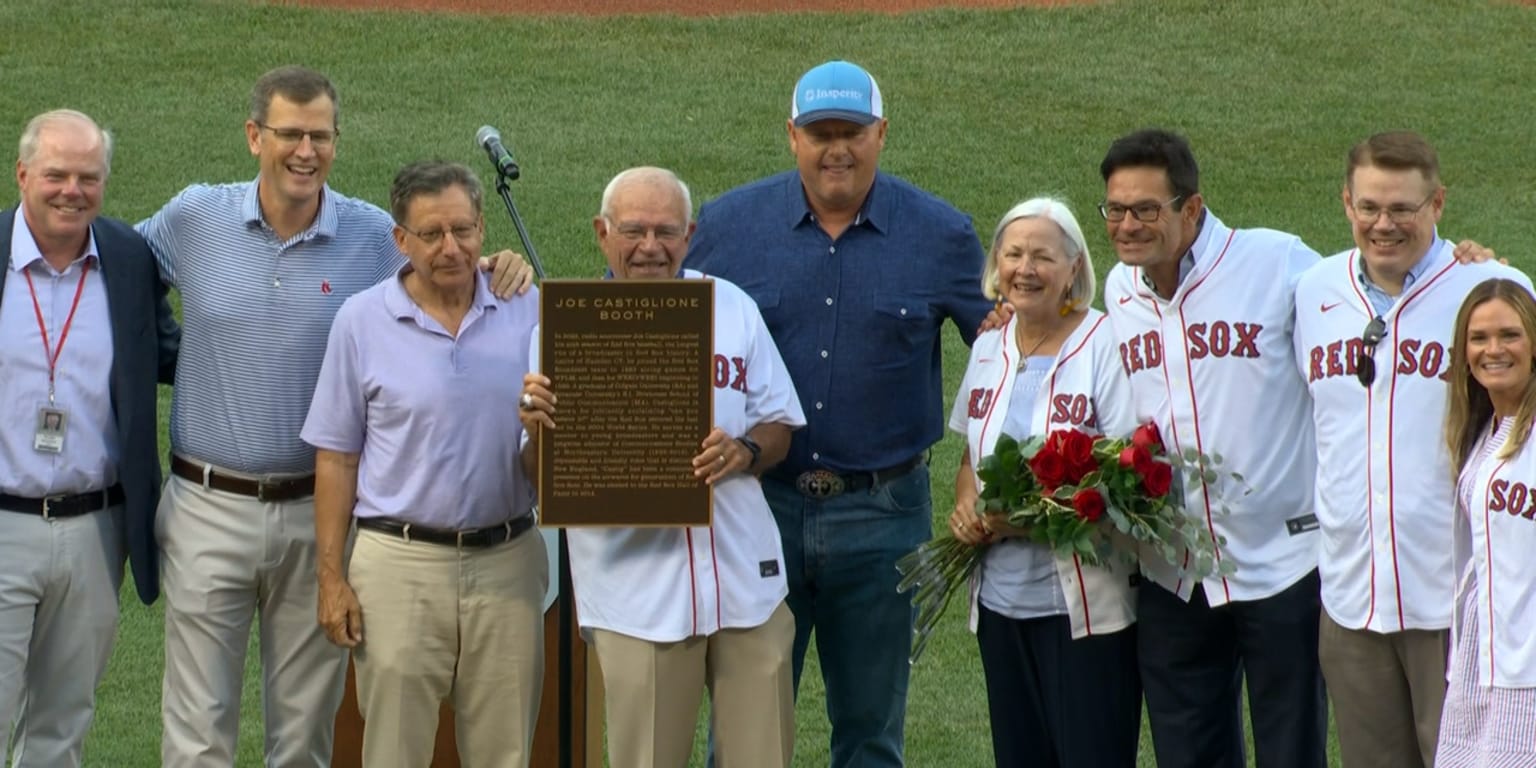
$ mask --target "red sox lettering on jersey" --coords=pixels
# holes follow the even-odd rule
[[[1448,380],[1450,369],[1450,349],[1439,340],[1406,338],[1396,342],[1396,363],[1393,367],[1398,374],[1410,376],[1417,375],[1427,379]],[[1364,341],[1357,336],[1312,346],[1309,351],[1308,384],[1329,377],[1356,377],[1358,360],[1366,354]]]
[[[1531,520],[1536,517],[1536,498],[1532,494],[1532,487],[1524,482],[1499,478],[1490,483],[1488,507],[1491,512],[1506,512],[1511,516]]]
[[[1085,394],[1056,393],[1049,396],[1049,405],[1047,413],[1047,429],[1073,428],[1088,432],[1096,432],[1098,427],[1096,412],[1091,398]],[[970,419],[984,420],[992,410],[996,400],[995,388],[979,387],[970,390],[967,400],[967,412]]]
[[[741,356],[732,356],[728,358],[724,355],[716,354],[713,357],[713,386],[718,389],[729,388],[743,393],[747,392],[747,363]]]
[[[1232,576],[1208,580],[1203,590],[1211,605],[1270,597],[1316,568],[1315,524],[1310,516],[1314,470],[1312,452],[1296,448],[1313,442],[1303,374],[1296,369],[1292,333],[1295,280],[1319,258],[1295,236],[1271,230],[1228,228],[1208,209],[1189,255],[1192,262],[1169,298],[1155,295],[1141,268],[1118,264],[1105,280],[1106,306],[1118,340],[1120,363],[1130,379],[1138,421],[1153,420],[1174,453],[1190,449],[1223,457],[1223,470],[1243,476],[1241,484],[1224,473],[1213,483],[1191,482],[1184,486],[1183,509],[1224,542],[1217,556],[1236,567]],[[1142,561],[1144,575],[1186,600],[1195,585],[1155,556]]]
[[[1361,339],[1362,331],[1378,313],[1359,282],[1359,255],[1352,250],[1333,255],[1302,276],[1296,291],[1294,364],[1305,375],[1311,398],[1317,457],[1315,506],[1322,536],[1319,567],[1323,606],[1333,620],[1346,628],[1384,633],[1411,630],[1439,630],[1451,627],[1451,593],[1456,575],[1447,546],[1453,495],[1444,470],[1451,462],[1437,433],[1446,402],[1453,320],[1465,295],[1481,280],[1507,275],[1529,286],[1529,280],[1498,264],[1456,265],[1449,242],[1437,241],[1420,264],[1418,275],[1382,316],[1383,336],[1373,351]],[[1356,378],[1360,360],[1369,354],[1375,362],[1374,382],[1367,388]]]
[[[1264,327],[1261,323],[1219,320],[1199,322],[1188,325],[1184,335],[1189,346],[1188,357],[1192,362],[1208,358],[1245,358],[1256,359],[1261,357],[1259,337]],[[1159,332],[1154,329],[1120,344],[1122,364],[1128,374],[1159,367],[1163,358],[1163,345]]]

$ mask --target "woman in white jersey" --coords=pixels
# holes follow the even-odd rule
[[[1135,766],[1142,704],[1135,652],[1133,566],[1117,562],[1103,568],[1084,565],[1075,557],[1059,557],[998,517],[979,517],[975,505],[983,485],[974,470],[1004,432],[1018,439],[1073,428],[1091,434],[1127,435],[1134,427],[1128,382],[1106,316],[1091,307],[1097,283],[1080,226],[1063,202],[1038,197],[1009,209],[994,231],[982,287],[988,297],[1011,304],[1014,312],[1004,326],[977,336],[948,427],[965,436],[967,446],[956,480],[956,504],[949,523],[961,542],[988,547],[972,583],[971,625],[977,635],[987,688],[995,762],[999,766],[1070,766],[1077,768]]]
[[[1437,767],[1528,768],[1536,764],[1536,567],[1536,450],[1530,437],[1536,413],[1536,356],[1536,302],[1524,286],[1504,278],[1481,283],[1468,295],[1456,317],[1446,429],[1448,449],[1456,463],[1458,491],[1453,542],[1457,584],[1449,678],[1437,750]]]

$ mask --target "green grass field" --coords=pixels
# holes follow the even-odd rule
[[[1326,255],[1351,242],[1338,195],[1347,147],[1375,130],[1417,129],[1438,146],[1449,191],[1443,233],[1479,239],[1528,272],[1536,263],[1536,186],[1531,138],[1536,7],[1466,0],[1131,2],[1051,10],[941,11],[907,16],[803,15],[708,19],[657,17],[531,19],[329,12],[231,1],[115,0],[11,0],[0,5],[0,146],[13,146],[28,116],[61,105],[85,110],[115,132],[119,144],[105,212],[131,221],[147,216],[188,182],[249,179],[256,173],[241,131],[251,81],[273,65],[302,63],[330,73],[342,92],[341,137],[332,185],[380,203],[398,166],[431,155],[489,170],[471,138],[481,123],[500,127],[525,170],[513,191],[540,252],[556,277],[591,276],[601,272],[589,222],[605,180],[627,165],[658,164],[678,170],[701,201],[749,179],[791,166],[783,130],[792,83],[809,65],[844,57],[868,66],[882,85],[891,126],[882,166],[952,200],[985,230],[1014,201],[1045,191],[1064,194],[1080,214],[1101,272],[1114,260],[1093,205],[1103,193],[1096,166],[1110,139],[1136,127],[1159,124],[1188,134],[1203,165],[1206,200],[1229,225],[1289,229]],[[908,762],[916,767],[990,765],[985,701],[974,644],[957,609],[914,671],[908,721]],[[139,605],[129,591],[86,760],[92,766],[154,766],[159,761],[160,610]],[[799,707],[798,766],[825,764],[827,732],[816,670],[810,667]],[[239,765],[260,764],[260,710],[254,683],[246,687]],[[948,439],[934,451],[934,510],[946,515],[959,442]],[[488,212],[492,245],[515,246],[514,231],[497,206]],[[953,388],[965,358],[953,334],[945,355]]]

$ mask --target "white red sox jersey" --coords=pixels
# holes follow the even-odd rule
[[[713,525],[675,528],[571,528],[567,534],[578,622],[585,633],[599,628],[652,642],[674,642],[728,628],[751,628],[766,622],[788,593],[780,535],[756,476],[742,471],[713,486]],[[759,423],[780,423],[799,429],[806,421],[790,376],[753,300],[734,284],[714,277],[713,409],[715,425],[737,438]],[[704,278],[698,271],[685,270],[685,278]]]
[[[1423,276],[1406,289],[1384,316],[1385,334],[1374,350],[1366,350],[1361,333],[1377,314],[1360,283],[1360,255],[1355,249],[1329,257],[1302,276],[1296,291],[1295,357],[1311,394],[1317,456],[1315,507],[1321,530],[1319,565],[1323,606],[1342,627],[1383,632],[1450,627],[1454,578],[1448,541],[1454,492],[1445,472],[1450,463],[1441,434],[1446,403],[1451,341],[1457,311],[1472,287],[1487,279],[1504,276],[1530,286],[1530,281],[1516,270],[1496,263],[1459,265],[1449,242],[1438,239],[1426,254]],[[1369,389],[1357,379],[1358,361],[1370,354],[1377,374]]]
[[[1194,264],[1170,300],[1160,299],[1145,281],[1141,269],[1117,264],[1106,279],[1105,302],[1119,345],[1122,366],[1129,374],[1138,422],[1155,421],[1171,454],[1193,449],[1222,460],[1214,483],[1194,479],[1184,482],[1185,511],[1226,542],[1217,546],[1217,557],[1236,566],[1233,575],[1209,579],[1204,588],[1210,606],[1273,596],[1316,568],[1316,519],[1311,510],[1315,464],[1308,393],[1295,365],[1292,344],[1293,297],[1297,278],[1320,258],[1294,235],[1271,230],[1228,228],[1208,210],[1193,248]],[[1187,601],[1195,585],[1157,555],[1143,556],[1142,571],[1150,578]]]
[[[1536,574],[1531,553],[1536,553],[1536,444],[1536,439],[1528,438],[1519,452],[1508,458],[1498,457],[1508,436],[1513,433],[1512,425],[1506,423],[1492,435],[1493,448],[1479,461],[1469,461],[1463,475],[1466,503],[1458,506],[1453,534],[1454,571],[1464,576],[1463,589],[1476,588],[1478,600],[1468,602],[1476,613],[1479,645],[1477,666],[1479,683],[1504,688],[1536,688]],[[1462,601],[1458,600],[1455,630],[1462,627]]]
[[[1033,404],[1030,433],[1036,436],[1063,429],[1076,429],[1090,434],[1127,435],[1135,428],[1129,387],[1106,315],[1092,309],[1062,345]],[[991,454],[1007,420],[1020,353],[1015,336],[1016,316],[1000,329],[981,334],[974,343],[967,369],[949,418],[949,428],[965,436],[975,472],[982,458]],[[1056,557],[1056,571],[1065,600],[1073,638],[1118,631],[1134,623],[1133,566],[1113,558],[1102,567],[1085,565],[1076,555]],[[996,557],[1005,547],[1044,546],[1028,542],[1006,539],[994,545],[985,557]],[[971,630],[976,631],[978,581],[971,584]],[[981,479],[975,478],[978,489],[984,486]]]

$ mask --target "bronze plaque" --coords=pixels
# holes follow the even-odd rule
[[[701,526],[711,524],[711,489],[693,475],[692,460],[712,426],[713,280],[549,280],[541,286],[540,368],[550,378],[555,396],[554,430],[543,430],[538,448],[540,524],[550,526]]]

